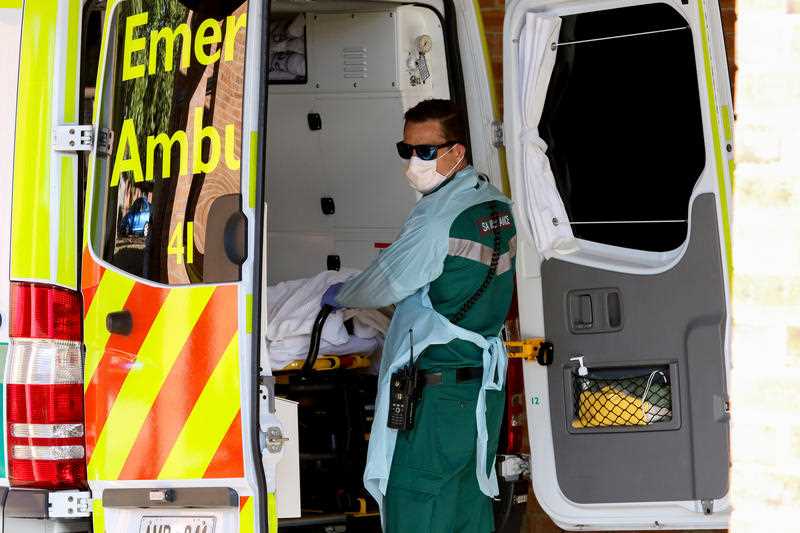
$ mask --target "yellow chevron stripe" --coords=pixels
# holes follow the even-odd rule
[[[240,511],[240,518],[239,533],[253,533],[255,528],[255,510],[253,502],[255,497],[250,496]],[[277,529],[275,530],[270,530],[269,533],[276,533]]]
[[[231,340],[186,421],[158,476],[159,479],[179,479],[202,478],[240,407],[238,331]]]
[[[92,502],[92,511],[93,533],[105,533],[104,507],[101,499],[94,499]]]
[[[11,278],[50,280],[50,176],[52,89],[54,70],[57,0],[37,0],[26,3],[22,33],[17,112],[16,138],[14,162],[12,229]]]
[[[258,171],[258,133],[255,131],[251,131],[250,134],[249,157],[249,181],[248,206],[254,210],[256,203]]]
[[[76,188],[77,178],[75,170],[77,157],[72,155],[60,157],[60,166],[61,188],[59,202],[59,235],[55,237],[58,241],[58,259],[56,277],[56,282],[62,286],[77,289],[77,226],[79,214],[75,212],[77,206],[76,197]],[[67,49],[65,71],[63,123],[68,124],[77,122],[78,70],[77,66],[80,38],[79,19],[81,11],[80,0],[69,0],[66,45]]]
[[[246,314],[246,322],[245,329],[247,334],[252,334],[253,318],[253,294],[246,294],[245,300]]]
[[[58,257],[56,280],[58,284],[70,288],[77,289],[77,215],[75,211],[76,205],[76,183],[77,177],[75,171],[76,159],[71,156],[61,156],[61,186],[59,214]]]
[[[277,533],[278,529],[277,505],[276,500],[276,493],[273,492],[268,494],[268,533]]]
[[[90,479],[117,479],[156,397],[182,348],[216,288],[203,286],[191,288],[171,290],[154,321],[141,347],[135,364],[130,370],[111,410],[91,458],[88,469]]]
[[[87,184],[84,191],[84,206],[83,213],[78,215],[82,217],[84,230],[82,233],[82,242],[81,249],[83,250],[89,247],[89,233],[95,231],[91,229],[90,213],[92,213],[93,197],[92,193],[95,176],[98,175],[95,164],[96,160],[92,152],[89,153],[87,168]]]
[[[701,32],[707,95],[709,106],[715,164],[718,183],[720,204],[722,213],[723,235],[725,246],[725,253],[729,278],[732,279],[733,271],[732,244],[731,240],[730,219],[728,208],[728,195],[723,164],[723,156],[720,138],[719,116],[715,94],[713,72],[710,54],[710,41],[705,16],[705,10],[702,0],[698,0],[698,7],[699,23]]]
[[[69,0],[68,19],[68,30],[66,42],[67,52],[66,56],[64,102],[64,122],[68,124],[74,122],[78,122],[77,112],[78,82],[78,71],[77,64],[79,57],[79,45],[81,41],[80,28],[79,22],[81,13],[81,4],[80,0]]]
[[[84,333],[86,346],[98,347],[95,349],[87,350],[84,367],[84,387],[87,387],[103,355],[106,344],[110,336],[110,332],[106,329],[106,318],[109,313],[122,310],[125,303],[135,284],[134,279],[107,270],[103,275],[84,321]]]
[[[722,106],[722,113],[723,125],[725,133],[725,138],[728,143],[731,143],[733,138],[733,131],[732,126],[733,118],[730,106]],[[728,164],[729,176],[731,187],[731,191],[732,193],[735,186],[735,162],[734,158],[729,156]]]

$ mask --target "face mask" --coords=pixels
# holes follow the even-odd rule
[[[445,176],[437,172],[437,159],[426,161],[421,159],[416,156],[412,156],[406,171],[406,175],[411,187],[423,194],[430,192],[450,177],[450,173],[462,162],[463,157],[456,162]],[[455,146],[454,146],[442,155],[449,153]]]

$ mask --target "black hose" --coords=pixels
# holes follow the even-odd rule
[[[309,349],[302,371],[305,376],[309,376],[313,369],[318,356],[321,340],[322,330],[325,322],[328,317],[335,309],[331,306],[326,304],[322,306],[313,324],[311,335]]]

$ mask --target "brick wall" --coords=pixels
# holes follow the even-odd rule
[[[800,22],[800,0],[738,0],[737,64],[736,183],[733,233],[734,255],[732,410],[733,458],[731,498],[735,509],[731,526],[732,533],[800,532],[800,417],[792,399],[800,389],[800,218]]]
[[[502,35],[504,12],[504,0],[479,0],[490,54],[495,83],[495,88],[502,108],[503,85],[502,80]],[[729,72],[733,80],[736,74],[735,45],[736,4],[734,0],[721,0],[720,4],[729,66]],[[527,514],[523,527],[523,532],[534,533],[559,533],[563,531],[554,524],[539,506],[531,491],[529,495]],[[789,334],[789,342],[794,342],[795,350],[800,353],[800,328],[794,328]],[[795,4],[800,14],[800,0],[785,0]],[[797,446],[800,447],[800,430],[796,435]],[[771,0],[779,4],[783,0]],[[800,362],[800,354],[796,359]],[[747,1],[759,1],[757,0],[743,0]],[[770,0],[760,0],[766,2]]]

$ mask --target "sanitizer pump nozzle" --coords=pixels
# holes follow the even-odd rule
[[[584,377],[588,375],[588,368],[585,366],[584,361],[584,356],[578,356],[570,358],[571,361],[578,361],[579,365],[578,372],[579,376]]]

